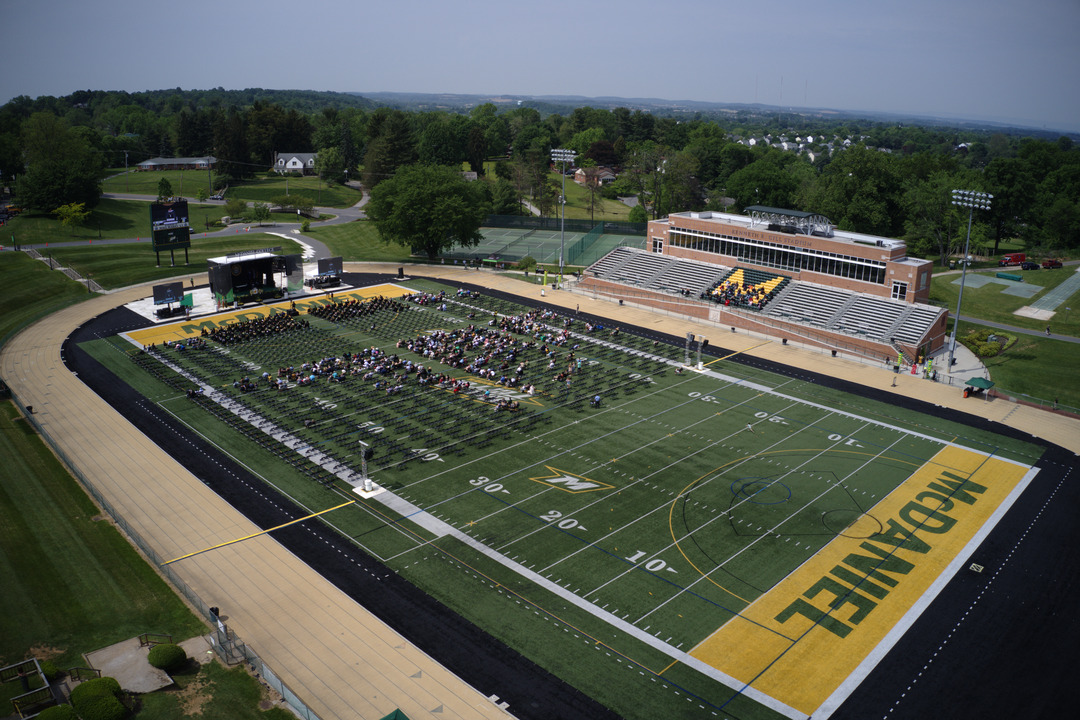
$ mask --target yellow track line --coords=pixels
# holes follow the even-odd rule
[[[275,527],[208,547],[161,563],[162,566],[212,550],[220,548],[268,533],[324,514],[343,507],[356,503],[356,500],[352,500],[324,510],[283,524]]]
[[[749,348],[742,350],[733,352],[726,356],[715,359],[703,365],[707,366],[719,361],[728,359],[737,355],[743,354],[755,349],[771,343],[773,341],[765,341]]]

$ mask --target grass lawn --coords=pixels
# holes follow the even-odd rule
[[[199,189],[205,190],[208,195],[213,194],[209,172],[205,170],[187,170],[139,171],[131,168],[125,175],[124,167],[108,169],[102,183],[103,192],[157,196],[160,179],[168,179],[176,196],[194,199]],[[218,183],[219,179],[215,177],[213,182]]]
[[[85,277],[89,276],[105,288],[114,288],[206,271],[208,258],[221,256],[232,252],[281,246],[286,254],[300,253],[302,249],[294,242],[275,236],[258,233],[240,233],[234,236],[214,238],[193,237],[188,253],[188,265],[184,265],[184,250],[175,250],[176,266],[169,266],[170,256],[168,252],[161,252],[161,267],[156,267],[156,256],[148,243],[137,245],[94,245],[49,249],[51,256],[67,267],[73,268]]]
[[[409,248],[400,244],[383,242],[374,222],[369,219],[336,225],[310,228],[307,234],[326,244],[333,254],[342,256],[345,261],[354,261],[415,262],[417,258],[411,258]]]
[[[589,191],[568,177],[566,181],[566,195],[567,199],[566,214],[567,219],[590,219],[590,213],[588,209],[588,201]],[[617,221],[627,221],[631,208],[617,200],[603,199],[591,218],[598,223],[605,220]],[[559,187],[561,193],[562,183],[562,177],[557,173],[551,172],[548,177]]]
[[[47,213],[24,213],[9,221],[0,237],[0,244],[40,244],[57,242],[84,241],[90,244],[99,239],[150,238],[150,210],[147,202],[103,198],[82,226],[72,229],[64,228],[56,217]],[[224,206],[189,203],[189,213],[193,233],[208,222],[212,225],[217,223],[224,214]],[[280,221],[287,222],[294,216],[282,216]]]
[[[0,594],[0,666],[31,657],[52,660],[61,670],[84,665],[83,654],[146,632],[168,633],[177,641],[205,633],[206,627],[104,516],[10,402],[0,403],[0,456],[5,457],[5,472],[0,475],[0,574],[4,579],[4,592]],[[263,687],[242,667],[227,669],[216,661],[174,675],[177,685],[142,697],[134,717],[143,720],[170,720],[188,717],[286,720],[294,716],[279,707],[263,712],[259,704],[267,700]],[[10,707],[9,699],[23,692],[17,682],[0,685],[0,707]]]
[[[205,627],[102,514],[9,401],[0,405],[0,456],[4,457],[5,472],[0,474],[0,571],[6,589],[0,595],[0,663],[9,664],[32,655],[53,660],[62,669],[82,664],[81,654],[148,632],[169,633],[178,641],[205,632]]]
[[[49,270],[45,264],[22,253],[6,252],[0,254],[0,287],[4,288],[0,295],[0,345],[8,336],[27,324],[69,305],[79,302],[89,297],[85,285],[73,281],[61,273]]]
[[[1080,346],[1051,338],[1020,335],[1016,343],[1000,355],[982,360],[989,370],[991,378],[1003,392],[1019,393],[1050,404],[1055,403],[1072,408],[1074,412],[1080,412],[1080,364],[1077,360],[1080,355]]]
[[[1044,287],[1043,291],[1030,299],[1003,293],[1008,287],[1019,283],[1005,281],[988,283],[979,289],[968,283],[964,289],[964,302],[961,314],[986,320],[1033,330],[1043,330],[1049,324],[1057,335],[1080,336],[1080,292],[1073,294],[1058,310],[1057,314],[1049,322],[1015,315],[1015,311],[1036,301],[1048,290],[1056,287],[1072,275],[1075,268],[1023,271],[1011,268],[1001,268],[1003,272],[1023,276],[1025,285]],[[955,312],[959,291],[959,273],[937,275],[932,279],[930,300],[934,304],[948,308],[951,314]],[[1072,307],[1075,312],[1066,311],[1065,307]]]
[[[259,718],[265,720],[291,720],[296,716],[280,707],[264,711],[259,709],[260,702],[266,702],[263,686],[241,667],[227,668],[215,662],[172,675],[177,685],[151,694],[140,697],[140,705],[133,717],[139,720],[174,720],[187,717],[216,718],[243,720]]]

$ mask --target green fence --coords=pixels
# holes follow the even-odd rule
[[[565,264],[570,265],[574,265],[587,249],[593,245],[604,233],[604,224],[601,223],[590,230],[582,237],[571,245],[566,251]]]
[[[545,230],[556,231],[563,229],[563,219],[555,217],[516,216],[488,215],[482,227],[500,228]],[[634,223],[622,221],[603,221],[598,224],[602,229],[600,234],[616,234],[638,236],[646,236],[647,223]],[[597,227],[597,223],[591,220],[565,219],[565,231],[572,233],[587,233]]]

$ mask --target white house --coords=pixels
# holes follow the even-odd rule
[[[286,173],[303,174],[313,174],[315,171],[315,161],[318,153],[275,153],[274,171],[282,174]]]

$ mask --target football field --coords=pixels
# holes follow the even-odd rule
[[[95,354],[129,375],[132,362],[144,370],[128,381],[141,393],[308,510],[343,534],[363,550],[512,647],[627,717],[824,718],[841,703],[926,606],[1033,477],[1031,448],[1016,441],[973,434],[928,416],[889,411],[853,395],[824,394],[804,381],[748,370],[730,357],[705,358],[702,367],[687,366],[684,348],[500,299],[419,282],[356,288],[295,304],[301,314],[285,321],[287,303],[137,330],[96,344]],[[258,327],[278,316],[274,331],[246,333],[224,345],[211,337],[214,330]]]

